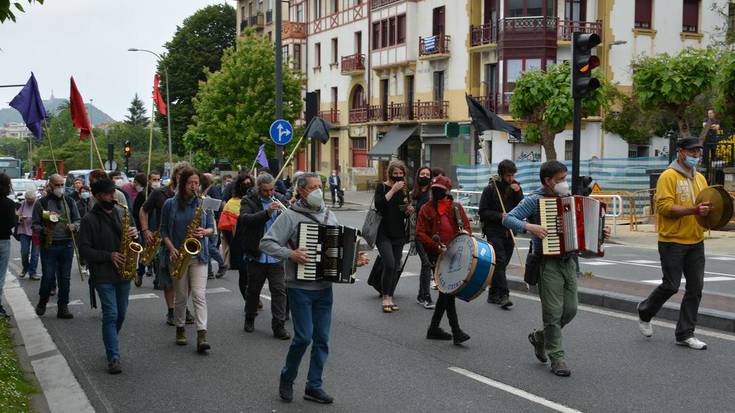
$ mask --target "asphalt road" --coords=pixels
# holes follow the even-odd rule
[[[576,319],[564,330],[567,360],[574,372],[571,378],[557,378],[535,359],[525,336],[540,325],[540,307],[536,297],[514,294],[514,310],[506,312],[479,299],[470,303],[458,302],[460,323],[473,338],[460,348],[445,342],[427,341],[424,336],[432,313],[414,303],[418,282],[418,261],[411,258],[395,295],[401,312],[383,315],[376,292],[364,283],[370,268],[359,269],[357,284],[336,286],[329,360],[325,372],[325,389],[337,399],[333,406],[318,406],[299,398],[309,361],[304,360],[296,385],[297,397],[291,405],[279,402],[276,382],[289,344],[271,337],[267,289],[263,294],[266,307],[256,321],[256,333],[243,333],[243,302],[237,288],[236,272],[208,283],[209,333],[213,350],[207,356],[197,355],[192,344],[181,348],[174,344],[174,328],[165,325],[162,292],[154,290],[148,277],[141,288],[133,288],[127,319],[121,334],[123,375],[107,375],[101,333],[101,311],[89,309],[87,285],[82,286],[74,269],[72,279],[73,320],[56,320],[53,307],[42,320],[98,412],[273,412],[320,411],[353,412],[397,411],[402,412],[454,411],[533,412],[539,411],[632,412],[732,411],[735,407],[731,366],[735,364],[735,336],[704,331],[699,335],[711,348],[699,352],[675,346],[671,324],[657,325],[653,339],[643,339],[629,315],[582,306]],[[36,304],[38,282],[20,280],[31,301]],[[337,213],[345,224],[354,225],[359,214]],[[194,327],[188,327],[190,343],[195,339]],[[17,272],[17,261],[10,269]]]

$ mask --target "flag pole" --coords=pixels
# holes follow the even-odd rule
[[[92,140],[92,143],[99,159],[102,170],[105,170],[104,162],[103,162],[94,134],[91,128],[90,130],[90,136]]]
[[[152,109],[150,121],[149,141],[148,146],[148,154],[147,169],[146,176],[150,178],[151,166],[152,153],[153,135],[154,116],[155,110],[155,99],[153,99],[152,105]],[[146,190],[144,195],[146,200],[148,195],[148,188],[150,188],[150,184],[148,181]]]
[[[49,132],[45,118],[43,121],[44,129],[46,129],[46,134],[49,145],[51,155],[56,174],[59,174],[59,170],[53,149],[52,138]],[[74,233],[74,231],[69,231],[72,239],[72,244],[77,263],[78,270],[80,275],[81,281],[84,282],[84,274],[83,274],[80,262],[80,258]],[[67,202],[64,194],[62,197],[65,213],[67,219],[67,223],[71,225],[71,218],[69,210],[69,206]]]
[[[302,136],[298,141],[291,152],[289,156],[284,163],[284,164],[275,179],[275,181],[279,181],[278,180],[281,176],[291,161],[294,155],[298,149],[305,136],[306,135],[302,135]]]

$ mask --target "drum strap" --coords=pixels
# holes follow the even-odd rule
[[[458,231],[464,231],[462,219],[460,213],[458,205],[458,203],[454,202],[453,204],[453,208],[456,222],[458,229]]]

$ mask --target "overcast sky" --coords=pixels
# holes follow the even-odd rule
[[[43,5],[23,3],[26,13],[17,13],[17,23],[7,21],[0,25],[0,84],[25,84],[32,70],[37,78],[42,98],[46,99],[53,93],[55,97],[69,99],[69,77],[73,76],[86,103],[92,100],[96,106],[117,120],[122,120],[135,93],[143,98],[150,113],[152,85],[157,60],[152,54],[126,51],[132,47],[151,50],[159,54],[164,52],[163,44],[171,38],[184,19],[199,9],[211,4],[223,3],[236,4],[231,0],[127,0],[119,1],[97,0],[46,0]],[[0,88],[0,108],[7,108],[9,102],[18,92],[19,88]]]

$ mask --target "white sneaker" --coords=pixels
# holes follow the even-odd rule
[[[677,345],[689,347],[689,348],[697,350],[703,350],[707,349],[707,344],[703,342],[695,337],[691,337],[687,339],[682,341],[676,341]]]
[[[639,319],[638,326],[639,326],[639,330],[643,336],[648,337],[648,338],[652,337],[653,333],[652,323],[650,322],[646,322],[642,320]]]

